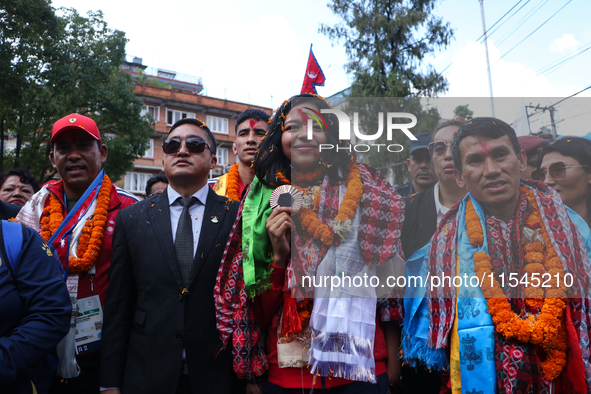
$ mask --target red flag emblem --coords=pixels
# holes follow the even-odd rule
[[[325,77],[313,53],[311,44],[310,51],[307,66],[302,88],[301,90],[301,94],[310,93],[317,94],[316,86],[324,86]]]

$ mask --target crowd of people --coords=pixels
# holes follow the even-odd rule
[[[211,187],[208,183],[209,172],[216,166],[216,140],[207,125],[198,119],[181,119],[172,126],[162,146],[164,173],[148,180],[144,201],[115,186],[102,168],[109,152],[93,119],[71,113],[53,124],[50,159],[60,178],[40,186],[29,172],[17,169],[4,172],[0,192],[0,294],[3,300],[0,323],[0,392],[5,393],[278,393],[542,393],[591,392],[591,306],[588,287],[591,282],[591,141],[578,137],[563,137],[551,142],[535,136],[517,137],[511,126],[496,118],[454,119],[441,122],[431,133],[417,134],[408,149],[409,183],[394,186],[379,171],[358,161],[349,141],[339,139],[338,118],[328,113],[321,122],[316,115],[331,106],[319,96],[308,94],[288,98],[272,115],[259,110],[246,110],[236,120],[234,148],[237,163]],[[397,286],[345,285],[345,278],[397,278]],[[341,149],[319,151],[320,144],[340,145]]]

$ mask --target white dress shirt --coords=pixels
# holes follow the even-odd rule
[[[192,220],[193,238],[193,256],[195,255],[203,221],[203,219],[209,186],[207,184],[191,196],[197,198],[198,202],[196,202],[188,209]],[[170,209],[170,214],[173,242],[175,242],[178,223],[184,207],[181,205],[180,201],[176,201],[181,195],[172,188],[169,183],[167,187],[167,191]]]
[[[439,187],[439,183],[437,182],[434,187],[434,195],[435,205],[437,216],[437,225],[441,221],[444,215],[448,212],[450,208],[448,208],[442,205],[440,201]]]

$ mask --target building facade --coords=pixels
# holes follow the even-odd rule
[[[154,124],[154,131],[150,138],[150,144],[144,155],[135,161],[133,170],[127,173],[117,185],[140,196],[144,194],[146,182],[152,176],[163,173],[162,161],[163,157],[162,145],[172,125],[178,120],[186,117],[199,119],[205,122],[212,132],[216,140],[218,165],[210,174],[211,178],[219,177],[228,171],[237,159],[233,153],[232,146],[235,139],[235,129],[237,117],[248,108],[260,109],[271,115],[273,109],[253,105],[205,96],[201,94],[203,86],[200,78],[176,73],[172,71],[159,69],[155,70],[147,69],[139,58],[134,58],[132,62],[124,62],[121,67],[122,71],[132,74],[136,80],[135,94],[144,101],[145,106],[144,113],[152,117]]]

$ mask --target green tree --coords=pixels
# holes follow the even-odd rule
[[[117,180],[131,167],[134,160],[146,150],[149,136],[154,131],[147,116],[142,116],[143,102],[133,94],[134,84],[129,74],[119,71],[119,66],[124,58],[126,40],[124,32],[109,30],[101,12],[90,12],[87,17],[80,16],[74,9],[61,9],[58,16],[50,9],[57,21],[57,26],[48,44],[46,40],[32,40],[33,45],[37,45],[38,53],[45,53],[37,61],[33,78],[27,79],[28,85],[21,85],[22,99],[19,105],[4,105],[1,109],[5,128],[18,138],[16,149],[4,158],[3,167],[18,167],[30,169],[41,181],[56,174],[48,158],[49,148],[48,144],[52,125],[56,120],[70,113],[79,113],[92,117],[97,123],[109,152],[104,168],[113,180]],[[49,2],[42,0],[19,0],[22,6]],[[13,96],[9,95],[1,101],[9,104]],[[14,14],[7,13],[9,19]]]
[[[467,120],[471,120],[473,118],[474,112],[468,108],[470,104],[465,104],[467,105],[458,105],[453,111],[455,117],[462,118]]]
[[[353,77],[351,97],[389,97],[434,96],[445,91],[447,84],[445,78],[431,67],[423,64],[424,58],[438,49],[447,46],[452,38],[453,32],[450,26],[432,13],[436,0],[334,0],[327,6],[343,21],[333,27],[322,24],[319,30],[334,41],[343,41],[349,60],[345,68]]]
[[[321,25],[319,31],[338,43],[343,42],[349,59],[344,69],[353,76],[350,97],[392,97],[405,98],[392,107],[392,102],[374,102],[368,118],[363,119],[360,112],[360,122],[369,130],[377,130],[376,113],[381,112],[407,112],[417,116],[417,125],[411,129],[414,134],[431,132],[440,118],[436,107],[428,107],[423,97],[433,97],[447,90],[447,81],[429,65],[424,65],[425,57],[448,45],[453,35],[450,25],[432,13],[437,0],[333,0],[328,6],[342,21],[334,26]],[[375,142],[386,144],[394,142],[403,146],[403,152],[394,154],[373,151],[360,155],[360,159],[388,174],[395,184],[410,181],[405,162],[407,156],[409,139],[399,133],[397,141],[387,141],[384,136]],[[362,107],[356,106],[348,111],[363,111]]]

